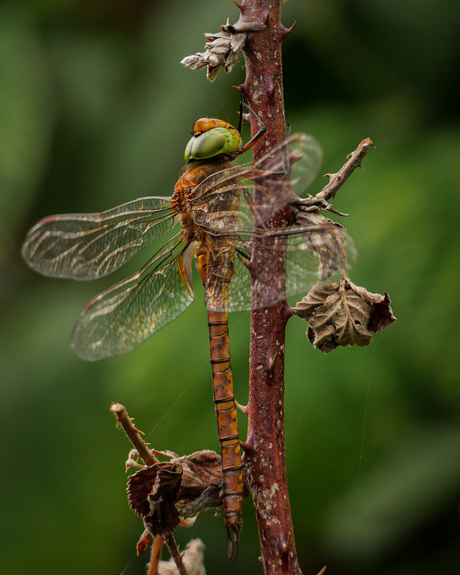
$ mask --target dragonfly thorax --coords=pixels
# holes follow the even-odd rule
[[[215,159],[212,161],[201,162],[187,168],[175,185],[174,192],[170,199],[170,204],[172,209],[181,216],[181,224],[184,241],[189,242],[194,241],[200,243],[203,239],[204,233],[201,227],[196,225],[193,215],[194,203],[198,187],[206,178],[230,166],[228,162],[223,159]]]
[[[190,210],[192,206],[193,200],[196,196],[196,188],[208,177],[230,166],[231,165],[225,157],[215,159],[196,163],[186,169],[176,184],[174,190],[174,192],[170,199],[172,209],[179,213]]]

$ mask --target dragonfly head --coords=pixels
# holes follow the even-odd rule
[[[184,158],[186,163],[195,160],[203,160],[213,158],[222,154],[232,154],[236,152],[240,149],[242,142],[239,132],[232,126],[226,122],[220,120],[208,118],[202,118],[195,123],[193,136],[188,143],[185,150]]]

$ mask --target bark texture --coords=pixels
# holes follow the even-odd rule
[[[244,458],[247,464],[247,481],[253,498],[257,517],[261,549],[261,557],[266,575],[286,573],[300,574],[295,545],[287,484],[285,446],[284,407],[284,361],[285,327],[288,316],[285,303],[281,302],[272,307],[253,311],[251,317],[249,402],[247,407],[248,423],[248,433]],[[280,1],[254,0],[244,0],[241,6],[241,20],[260,28],[263,23],[265,29],[249,33],[244,50],[247,73],[244,88],[248,102],[266,126],[266,134],[254,145],[253,152],[255,161],[261,157],[265,152],[283,141],[286,136],[282,80],[281,43],[289,33],[280,23]],[[270,246],[254,243],[250,269],[253,282],[253,290],[257,290],[257,278],[263,274],[273,278],[283,278],[285,271],[284,257],[274,257]],[[271,222],[273,226],[279,227],[287,223],[290,213],[286,211],[277,215]],[[252,133],[256,134],[258,127],[255,120],[251,118]],[[254,199],[256,204],[260,199],[255,189]]]

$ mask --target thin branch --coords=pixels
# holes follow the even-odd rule
[[[117,416],[117,425],[121,425],[127,436],[137,451],[141,458],[147,466],[153,465],[159,461],[152,453],[145,442],[144,442],[140,436],[143,432],[136,428],[133,422],[134,420],[128,416],[127,412],[123,405],[117,403],[113,403],[110,408],[111,412]]]
[[[127,436],[137,451],[139,455],[147,466],[153,465],[159,462],[154,456],[149,448],[140,436],[142,432],[136,428],[133,422],[133,418],[129,417],[124,406],[118,403],[113,403],[109,409],[117,416],[117,424],[121,425]],[[160,544],[160,539],[164,538],[173,559],[176,565],[180,575],[189,575],[182,560],[182,556],[178,549],[174,538],[173,533],[166,533],[161,537],[157,535],[154,538],[154,549],[152,549],[152,557]]]
[[[164,543],[164,537],[160,535],[156,535],[153,541],[152,546],[150,560],[148,567],[147,575],[156,575],[159,571],[159,565],[163,543]]]
[[[327,202],[329,200],[333,200],[337,192],[351,175],[355,169],[359,167],[362,168],[361,162],[368,152],[370,147],[375,147],[370,138],[365,138],[352,153],[347,156],[348,160],[339,171],[333,174],[324,174],[329,178],[329,182],[315,197],[316,199]]]
[[[183,562],[183,555],[179,551],[173,535],[172,533],[166,533],[164,537],[172,557],[173,557],[175,563],[180,574],[181,575],[188,575],[187,570]]]
[[[319,192],[316,195],[305,198],[296,198],[292,204],[295,210],[299,210],[303,215],[314,213],[318,213],[322,211],[332,213],[339,216],[345,217],[349,215],[334,209],[332,205],[328,200],[333,200],[338,191],[351,175],[356,168],[362,168],[361,162],[368,152],[370,147],[375,147],[372,141],[368,138],[365,138],[354,151],[347,156],[348,160],[337,173],[324,174],[329,178],[328,184]],[[305,223],[317,223],[317,220],[312,220]]]

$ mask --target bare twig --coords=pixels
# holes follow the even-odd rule
[[[131,442],[146,465],[150,466],[159,462],[145,443],[140,436],[141,431],[136,428],[133,422],[133,418],[129,417],[124,406],[118,403],[113,403],[110,409],[117,417],[117,424],[120,424]],[[163,539],[166,543],[180,575],[188,575],[188,574],[174,538],[173,533],[169,532],[162,536],[156,535],[153,543],[151,564],[148,571],[156,574],[156,566],[153,572],[152,564],[158,564],[159,557],[161,552],[161,546]]]
[[[324,212],[328,212],[340,216],[348,216],[348,214],[340,212],[334,209],[328,200],[333,200],[337,192],[350,176],[356,168],[362,167],[361,163],[363,158],[368,153],[370,146],[375,147],[372,141],[368,137],[358,145],[355,151],[347,156],[348,160],[338,172],[324,175],[329,178],[328,184],[319,192],[316,195],[305,198],[296,198],[292,204],[295,210],[299,210],[303,215]],[[319,220],[307,220],[303,223],[318,223]]]
[[[183,561],[182,555],[179,551],[173,535],[172,533],[168,533],[163,536],[167,544],[172,557],[176,565],[180,575],[189,575]]]
[[[120,424],[131,442],[146,465],[151,465],[158,463],[158,459],[156,459],[147,445],[140,436],[142,432],[136,428],[133,422],[133,419],[129,417],[124,406],[118,403],[113,403],[109,409],[117,416],[117,425]]]
[[[160,535],[156,535],[153,541],[151,552],[150,561],[148,567],[147,575],[157,575],[158,571],[158,568],[160,560],[162,548],[164,541],[164,537]]]
[[[352,153],[347,156],[348,160],[339,171],[333,174],[325,174],[329,178],[329,182],[314,198],[325,201],[333,200],[337,192],[357,167],[362,167],[361,164],[362,160],[368,152],[370,147],[375,147],[370,138],[365,138]]]

